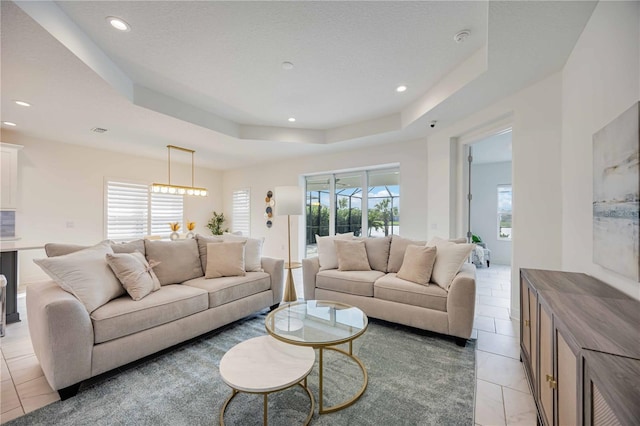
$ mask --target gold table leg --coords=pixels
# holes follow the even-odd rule
[[[319,414],[323,414],[335,412],[346,408],[356,402],[366,390],[368,383],[368,374],[363,362],[352,353],[352,341],[349,341],[349,352],[345,351],[336,347],[325,347],[327,348],[319,347]],[[324,408],[323,395],[323,349],[333,350],[342,354],[354,360],[361,370],[363,374],[363,384],[359,391],[352,397],[346,401],[328,408]]]

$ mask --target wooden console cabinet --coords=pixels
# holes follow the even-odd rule
[[[640,302],[628,296],[599,280],[584,274],[530,269],[522,269],[520,273],[521,357],[537,408],[539,425],[640,425]]]

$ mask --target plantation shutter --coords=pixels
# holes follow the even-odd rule
[[[183,205],[184,197],[183,195],[159,193],[151,193],[151,235],[168,236],[172,232],[169,223],[178,222],[180,225],[180,233],[185,232],[183,221]]]
[[[232,222],[232,232],[242,232],[242,235],[246,236],[250,235],[250,189],[243,189],[241,190],[237,190],[233,192]]]
[[[148,213],[149,191],[147,185],[117,182],[107,182],[107,238],[117,241],[139,239],[147,235],[148,225]]]

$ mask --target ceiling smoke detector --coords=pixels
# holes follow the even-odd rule
[[[90,130],[97,133],[104,133],[108,131],[108,129],[97,127],[95,127]]]
[[[461,31],[460,31],[454,35],[454,41],[457,43],[463,43],[470,35],[470,31],[468,30],[463,30]]]
[[[286,70],[290,70],[294,68],[294,67],[293,63],[286,61],[282,63],[282,69]]]

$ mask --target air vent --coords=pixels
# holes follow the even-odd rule
[[[95,127],[90,130],[97,133],[103,133],[107,132],[108,129],[97,127]]]

